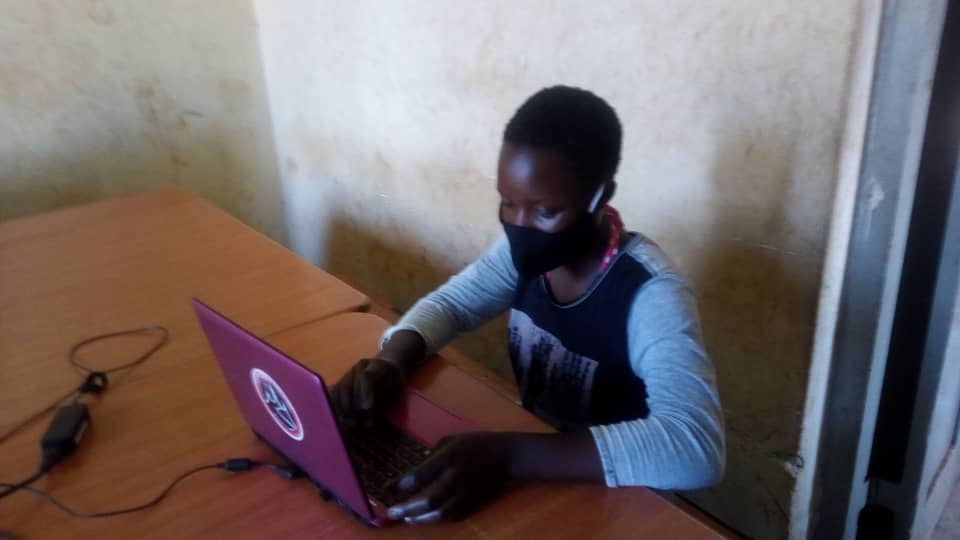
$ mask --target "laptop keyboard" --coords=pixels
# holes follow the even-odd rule
[[[413,439],[388,422],[378,420],[372,428],[343,430],[344,440],[364,489],[368,495],[389,506],[402,501],[405,496],[393,492],[387,488],[391,483],[396,481],[404,474],[424,461],[429,454],[429,449]]]

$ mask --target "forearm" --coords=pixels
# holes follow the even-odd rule
[[[517,273],[513,267],[507,240],[503,236],[479,259],[450,279],[442,286],[415,303],[394,326],[387,330],[383,341],[390,341],[394,334],[404,330],[416,332],[426,343],[426,354],[434,354],[460,333],[468,331],[487,322],[508,309],[516,291]]]
[[[509,458],[509,476],[521,480],[557,480],[602,482],[604,478],[603,467],[593,438],[589,432],[544,434],[524,433],[509,433],[503,434]]]

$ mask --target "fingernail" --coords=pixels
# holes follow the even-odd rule
[[[397,488],[404,490],[408,490],[414,487],[415,478],[411,475],[407,475],[402,478],[397,484]]]
[[[401,509],[396,507],[392,507],[388,509],[388,516],[392,519],[399,519],[402,517],[403,513]]]

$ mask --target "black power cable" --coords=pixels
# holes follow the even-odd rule
[[[67,360],[71,365],[89,375],[96,373],[108,374],[135,367],[144,362],[149,358],[169,341],[169,332],[165,327],[158,325],[152,325],[139,328],[97,335],[74,344],[67,353]],[[154,345],[132,361],[104,370],[95,370],[80,363],[77,359],[77,353],[84,347],[96,342],[117,337],[142,334],[155,333],[160,337]]]
[[[256,469],[262,467],[268,467],[282,477],[288,479],[296,478],[301,475],[298,470],[288,466],[266,463],[246,458],[232,458],[218,463],[205,465],[193,468],[181,474],[165,487],[158,495],[146,502],[133,506],[114,510],[95,512],[82,512],[72,508],[45,492],[25,484],[17,488],[51,504],[63,512],[74,518],[85,519],[104,518],[146,510],[162,502],[177,485],[189,477],[206,470],[221,469],[230,472],[242,472]],[[13,488],[15,484],[0,483],[0,487]]]
[[[4,484],[5,489],[0,494],[1,499],[19,490],[27,488],[75,450],[89,425],[89,413],[85,404],[79,402],[80,396],[87,394],[102,394],[108,387],[108,374],[136,367],[144,362],[167,343],[169,339],[169,332],[163,326],[149,326],[130,330],[102,334],[88,338],[74,344],[67,353],[67,361],[75,368],[86,374],[85,380],[79,387],[68,392],[40,411],[29,416],[1,435],[0,445],[28,425],[51,411],[68,398],[73,397],[73,402],[59,408],[41,442],[42,450],[42,464],[29,478],[15,484]],[[91,368],[81,363],[77,358],[77,354],[83,347],[99,341],[122,336],[137,335],[146,333],[156,333],[159,338],[150,348],[131,361],[102,371]]]
[[[21,489],[28,489],[28,486],[46,474],[46,471],[40,469],[28,478],[15,484],[0,483],[0,487],[6,488],[3,492],[0,492],[0,499],[1,499]]]
[[[179,475],[156,496],[145,503],[115,510],[96,512],[83,512],[73,509],[47,493],[30,485],[40,478],[75,449],[83,435],[89,422],[89,415],[85,404],[78,402],[82,394],[101,394],[108,389],[108,374],[137,367],[148,359],[169,341],[169,331],[161,326],[148,326],[134,329],[97,335],[73,344],[67,354],[67,362],[87,376],[78,388],[69,391],[41,410],[19,422],[0,436],[0,443],[4,442],[28,425],[49,412],[66,400],[73,397],[73,403],[59,408],[41,443],[43,451],[43,461],[37,471],[28,478],[15,484],[0,482],[0,499],[19,491],[27,492],[51,504],[71,517],[84,519],[103,518],[146,510],[162,502],[177,485],[192,475],[211,469],[221,469],[231,472],[242,472],[266,466],[285,479],[294,479],[304,475],[295,467],[260,462],[246,458],[233,458],[217,463],[193,468]],[[105,339],[153,332],[159,338],[154,345],[132,361],[104,370],[96,370],[80,362],[77,357],[79,351],[86,346]],[[9,532],[0,530],[0,538],[14,538]]]
[[[169,332],[164,326],[152,325],[134,329],[97,335],[83,340],[72,345],[68,351],[66,358],[69,364],[85,374],[86,378],[80,386],[67,392],[39,411],[22,420],[0,435],[1,444],[32,423],[47,414],[68,399],[73,398],[75,402],[84,393],[99,394],[106,390],[108,382],[107,375],[123,370],[133,368],[143,363],[161,348],[169,341]],[[116,337],[147,334],[151,333],[158,336],[157,342],[151,347],[132,361],[104,370],[96,370],[82,364],[77,358],[78,352],[84,347],[96,342]]]

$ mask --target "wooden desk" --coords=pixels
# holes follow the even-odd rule
[[[721,536],[647,489],[612,489],[591,485],[527,485],[505,495],[465,522],[429,527],[396,526],[377,531],[363,526],[334,504],[323,502],[307,481],[288,482],[265,470],[234,475],[219,471],[204,472],[184,482],[162,505],[142,513],[99,520],[75,521],[24,493],[0,502],[0,529],[11,530],[24,538],[203,537],[232,538],[521,538],[717,538]],[[123,383],[93,406],[94,426],[83,447],[49,476],[35,484],[81,510],[92,511],[132,504],[153,496],[178,474],[192,467],[240,455],[272,460],[269,450],[254,439],[240,415],[209,351],[202,345],[191,345],[181,365]],[[320,373],[327,381],[336,381],[358,358],[372,354],[387,323],[371,314],[347,313],[275,334],[268,341]],[[547,427],[494,390],[455,367],[437,359],[416,376],[412,383],[437,401],[491,429],[546,431]],[[17,475],[27,475],[37,450],[36,439],[18,439],[12,448],[26,465]]]
[[[337,313],[366,308],[366,297],[194,195],[176,187],[0,223],[0,432],[80,381],[64,361],[64,354],[74,342],[93,335],[156,323],[168,327],[173,340],[131,378],[144,375],[159,367],[178,364],[187,351],[195,351],[204,342],[190,309],[189,298],[195,295],[243,321],[262,336]],[[89,350],[86,359],[106,365],[130,358],[149,343],[130,339],[127,348],[117,350],[117,344]],[[13,470],[0,451],[0,473],[7,477]]]

